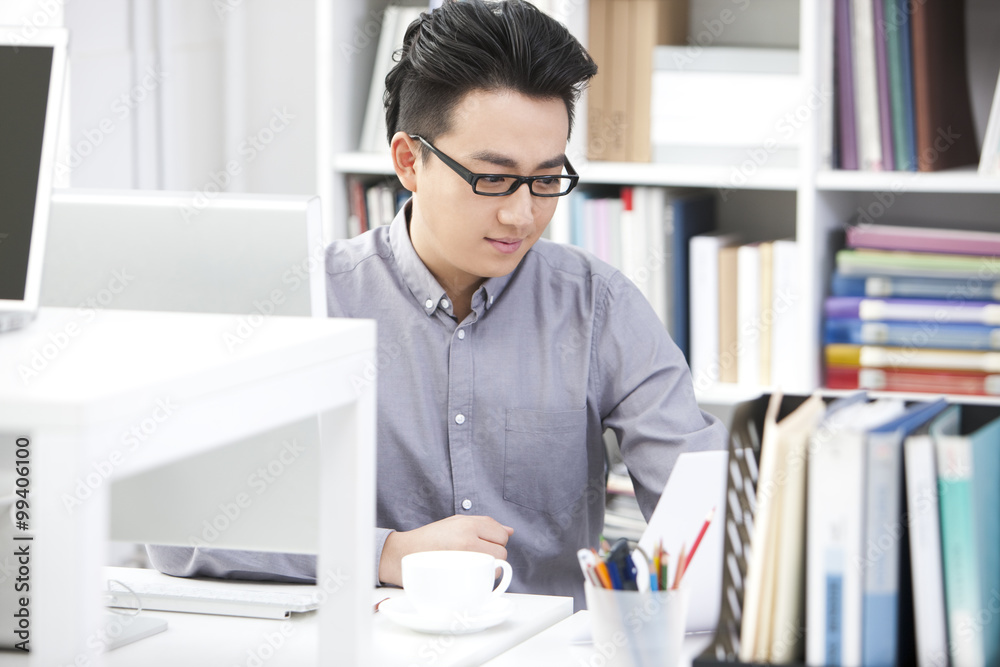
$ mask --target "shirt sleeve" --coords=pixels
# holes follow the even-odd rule
[[[713,416],[701,410],[696,401],[690,370],[684,357],[645,298],[635,285],[618,271],[609,277],[598,308],[594,339],[593,362],[603,424],[616,434],[624,460],[634,484],[638,503],[646,519],[650,518],[677,458],[682,452],[726,449],[729,436],[723,424]]]

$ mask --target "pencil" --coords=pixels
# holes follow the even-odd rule
[[[595,569],[602,586],[607,589],[612,589],[613,587],[609,572],[606,564],[603,560],[599,560],[596,564]]]
[[[679,556],[677,568],[673,584],[670,589],[678,589],[685,571],[686,560],[685,555],[686,546],[682,546]]]
[[[687,556],[684,566],[685,570],[689,567],[690,563],[702,540],[710,524],[713,519],[716,509],[714,506],[707,515],[705,520],[698,534],[690,552]]]

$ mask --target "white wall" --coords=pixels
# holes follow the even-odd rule
[[[73,187],[105,187],[204,191],[210,195],[217,190],[304,194],[316,192],[315,35],[315,3],[311,0],[66,0],[66,25],[71,29],[71,61],[70,182]]]

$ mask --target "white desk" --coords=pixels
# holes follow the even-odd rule
[[[78,665],[97,658],[86,640],[98,630],[100,574],[110,529],[109,510],[112,482],[195,456],[219,453],[230,442],[319,414],[322,456],[314,456],[315,465],[289,466],[283,491],[262,494],[213,542],[213,546],[255,549],[276,549],[319,553],[318,572],[338,572],[344,580],[317,615],[321,664],[367,664],[372,615],[355,613],[370,606],[374,534],[375,328],[372,321],[265,317],[234,345],[231,337],[246,317],[122,311],[87,312],[71,309],[43,309],[29,328],[0,335],[0,433],[5,439],[0,455],[11,456],[14,437],[27,435],[31,442],[31,616],[30,665]],[[162,543],[183,544],[219,511],[210,489],[178,488],[185,501],[169,508],[173,520],[155,526]],[[231,469],[218,475],[218,489],[243,487],[249,470],[236,450]],[[122,452],[124,434],[135,426],[156,425],[138,447]],[[87,498],[69,510],[65,503],[89,479],[96,482]],[[163,417],[163,400],[174,406],[168,419]],[[298,499],[297,513],[287,514],[288,502]],[[103,466],[111,481],[92,475]],[[304,506],[304,499],[318,497],[317,506]],[[116,539],[135,539],[135,535],[115,534]]]
[[[483,664],[483,667],[578,667],[582,665],[593,665],[606,664],[606,659],[595,649],[590,640],[588,611],[583,610],[573,615],[491,660]],[[699,633],[686,635],[680,667],[690,667],[692,659],[703,651],[710,643],[714,633]]]
[[[110,667],[164,667],[214,665],[248,665],[261,664],[267,667],[300,667],[313,664],[319,639],[322,635],[316,612],[294,615],[286,621],[165,612],[143,611],[143,615],[165,619],[169,623],[166,631],[112,651],[107,658]],[[367,605],[365,611],[372,619],[371,660],[363,663],[351,662],[338,654],[328,665],[376,665],[380,667],[476,667],[572,614],[572,598],[563,597],[507,594],[516,606],[513,615],[499,625],[477,633],[465,635],[435,635],[419,633],[396,625],[386,617],[371,613],[372,604]],[[400,589],[377,589],[372,601],[403,594]]]

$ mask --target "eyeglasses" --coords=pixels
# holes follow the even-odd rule
[[[568,194],[578,184],[579,176],[567,159],[564,166],[569,175],[555,175],[521,176],[505,174],[485,174],[473,173],[439,150],[419,135],[409,135],[412,139],[417,139],[448,166],[471,185],[474,193],[485,196],[505,196],[514,193],[522,184],[527,183],[531,194],[538,197],[556,197]]]

